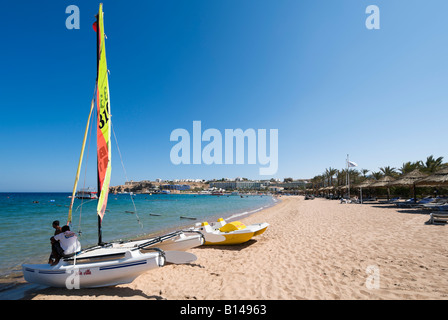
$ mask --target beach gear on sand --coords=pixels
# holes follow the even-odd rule
[[[240,244],[249,241],[253,237],[264,233],[269,225],[268,223],[264,223],[254,224],[247,226],[239,221],[235,221],[227,223],[224,219],[220,218],[216,223],[212,223],[204,222],[195,226],[192,230],[201,232],[205,238],[205,245],[229,245]]]
[[[438,224],[443,225],[448,224],[448,212],[446,211],[444,212],[432,212],[430,215],[430,219],[428,220],[428,224]]]

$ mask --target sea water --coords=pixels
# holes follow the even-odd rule
[[[172,230],[183,229],[203,221],[216,221],[220,216],[229,221],[242,218],[247,215],[273,205],[277,200],[271,196],[249,195],[225,195],[221,196],[186,194],[160,194],[154,195],[140,194],[133,196],[125,194],[109,194],[107,210],[102,222],[102,235],[103,243],[118,240],[126,240],[163,233]],[[10,274],[21,272],[21,263],[47,263],[51,249],[50,238],[54,233],[52,226],[53,220],[59,220],[61,226],[66,225],[71,193],[0,193],[0,276],[4,277]],[[98,243],[98,221],[96,213],[97,200],[75,199],[73,209],[71,230],[77,233],[83,249]],[[182,216],[196,219],[197,220],[179,218]]]

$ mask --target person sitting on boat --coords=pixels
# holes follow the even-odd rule
[[[71,256],[77,252],[80,251],[81,247],[80,243],[75,233],[71,231],[68,225],[61,227],[62,232],[52,237],[51,240],[54,244],[53,245],[55,249],[55,256],[54,257],[55,261],[50,264],[55,266],[61,258]]]
[[[56,235],[62,232],[60,225],[60,222],[58,220],[54,220],[56,221],[53,221],[52,226],[55,230],[54,235]]]
[[[57,242],[57,247],[59,244],[55,239],[54,241],[53,237],[49,240],[51,240],[51,244],[52,250],[51,254],[49,258],[49,264],[52,264],[54,259],[56,259],[57,253],[57,249],[55,245]],[[60,226],[60,222],[57,220],[55,220],[54,222],[53,220],[52,227],[55,229],[54,236],[60,234],[62,231]]]

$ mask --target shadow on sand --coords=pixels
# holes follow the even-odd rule
[[[257,242],[257,240],[253,239],[241,244],[231,245],[205,245],[195,248],[196,249],[203,249],[201,250],[214,249],[224,250],[235,251],[240,251],[245,249],[249,247]]]
[[[398,213],[417,214],[421,214],[428,215],[431,211],[432,210],[428,210],[419,208],[400,208],[394,205],[372,205],[372,207],[377,208],[384,208],[393,209],[397,211]]]
[[[30,300],[39,294],[52,296],[81,297],[87,297],[89,296],[93,298],[101,296],[106,298],[117,296],[121,298],[134,298],[137,296],[141,297],[145,299],[160,300],[164,300],[163,296],[155,296],[157,295],[150,296],[146,294],[142,291],[137,289],[133,289],[125,287],[119,287],[113,286],[109,287],[96,288],[82,289],[75,289],[69,290],[65,288],[47,288],[27,293],[21,300]]]

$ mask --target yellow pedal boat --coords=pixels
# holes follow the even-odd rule
[[[235,221],[227,223],[224,219],[220,218],[217,222],[207,223],[209,222],[202,222],[202,224],[197,224],[193,230],[201,232],[204,236],[205,240],[205,245],[229,245],[240,244],[249,241],[253,237],[264,233],[269,225],[268,223],[259,223],[246,226],[246,225],[239,221]]]

